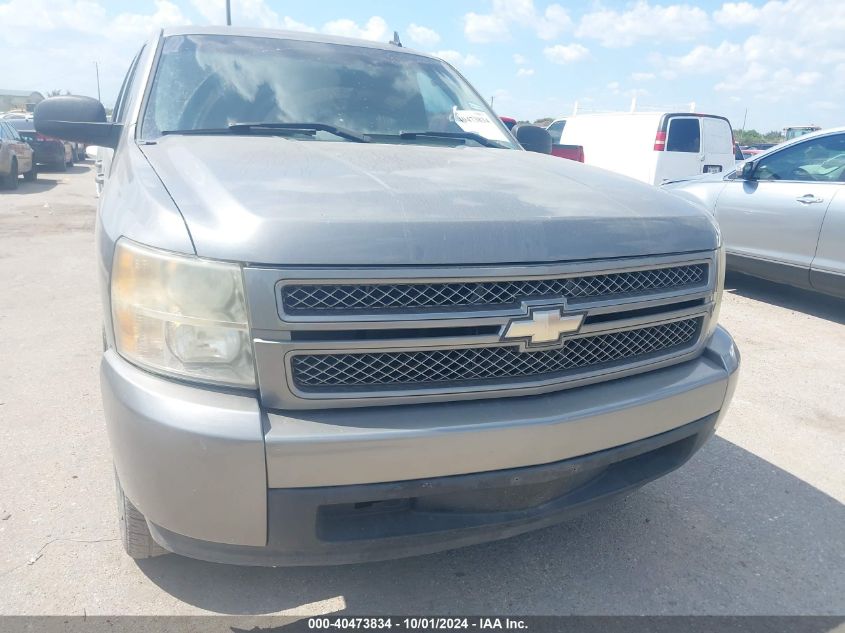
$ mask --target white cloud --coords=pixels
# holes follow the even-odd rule
[[[389,39],[389,32],[387,23],[381,16],[373,16],[362,26],[349,19],[339,19],[328,22],[322,28],[322,32],[332,35],[378,41]]]
[[[535,70],[532,68],[528,68],[522,67],[517,70],[516,77],[526,77],[535,75]]]
[[[564,45],[559,44],[554,46],[548,47],[544,49],[544,54],[549,61],[558,64],[565,64],[582,60],[589,56],[589,50],[581,44],[575,43]]]
[[[304,26],[288,17],[280,18],[278,14],[267,5],[265,0],[240,0],[232,3],[231,13],[233,26],[254,26],[266,28],[291,28],[286,22],[291,22],[296,25]],[[205,23],[220,25],[225,24],[226,13],[225,8],[225,3],[218,0],[191,0],[191,5],[200,13]],[[305,30],[300,28],[294,30]]]
[[[760,17],[760,10],[748,2],[726,2],[721,8],[714,12],[713,18],[716,23],[722,26],[730,27],[754,24]]]
[[[550,40],[571,29],[572,22],[567,11],[560,4],[550,4],[542,13],[538,11],[532,0],[493,0],[492,12],[487,14],[467,13],[464,17],[464,28],[466,37],[473,42],[486,43],[506,40],[510,38],[510,26],[515,25],[533,30],[539,39]]]
[[[316,32],[317,29],[306,24],[300,22],[288,16],[284,16],[281,21],[281,28],[287,30],[309,32]]]
[[[238,26],[251,26],[309,32],[317,32],[318,29],[287,15],[281,16],[268,5],[267,0],[238,0],[232,3],[232,24]],[[363,26],[350,19],[342,18],[326,22],[319,31],[332,35],[379,41],[389,39],[389,30],[386,22],[381,16],[372,16]],[[213,24],[225,24],[225,3],[221,0],[190,0],[193,6],[206,22]],[[423,27],[416,27],[429,32],[439,38],[435,32]]]
[[[0,5],[0,55],[3,87],[44,92],[53,89],[67,89],[77,94],[98,95],[93,60],[98,60],[103,101],[108,105],[112,103],[133,56],[155,28],[191,23],[177,4],[168,0],[156,0],[148,4],[144,12],[126,11],[115,16],[108,15],[103,2],[91,0],[11,0]],[[61,42],[60,46],[37,46],[35,42]]]
[[[727,71],[733,66],[741,62],[742,46],[737,44],[724,41],[718,46],[700,45],[696,46],[683,56],[670,57],[664,62],[664,67],[689,73],[714,72]]]
[[[655,79],[655,74],[648,72],[635,72],[631,74],[631,79],[636,82],[646,81],[650,81]]]
[[[759,62],[752,62],[748,67],[745,72],[737,76],[729,76],[715,85],[714,90],[721,92],[733,92],[752,91],[760,98],[765,101],[776,102],[790,95],[804,95],[806,89],[818,84],[823,76],[820,72],[814,71],[797,72],[787,68],[772,69]]]
[[[480,66],[482,63],[478,57],[472,54],[463,55],[457,51],[453,50],[443,50],[432,53],[434,56],[442,59],[459,68],[467,68]]]
[[[418,45],[428,47],[436,45],[441,39],[440,35],[432,29],[412,23],[408,27],[407,32],[411,41]]]
[[[299,31],[316,32],[315,28],[298,21],[288,16],[281,17],[267,5],[266,0],[240,0],[232,3],[232,21],[235,26],[251,26]],[[225,24],[225,3],[218,0],[191,0],[191,4],[202,17],[205,23],[220,25]]]
[[[833,111],[837,110],[841,107],[839,103],[827,100],[819,100],[810,103],[810,107],[814,109]]]
[[[487,15],[470,12],[464,16],[464,29],[466,37],[472,42],[483,43],[501,41],[509,39],[510,35],[507,22],[504,18],[496,15]]]
[[[710,20],[708,14],[700,8],[688,5],[652,5],[646,0],[639,0],[625,11],[601,8],[583,15],[576,31],[578,37],[596,39],[604,46],[610,48],[628,47],[642,41],[657,42],[693,40],[708,31],[710,27]]]
[[[518,53],[514,53],[512,57],[514,64],[519,65],[524,65],[528,63],[528,59],[524,56]]]
[[[726,3],[714,13],[713,20],[722,25],[749,24],[755,32],[741,41],[723,41],[718,46],[696,45],[684,55],[654,58],[654,63],[662,69],[688,75],[719,75],[714,89],[719,92],[774,102],[788,98],[801,99],[809,88],[821,87],[822,77],[829,78],[824,83],[824,101],[836,96],[845,97],[845,81],[837,70],[838,63],[845,67],[845,49],[842,44],[842,34],[845,30],[845,4],[839,0],[770,0],[757,8],[746,2]]]

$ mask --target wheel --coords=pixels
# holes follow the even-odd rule
[[[18,186],[18,167],[17,160],[13,159],[11,163],[9,175],[5,177],[5,187],[8,189],[15,190]]]
[[[115,480],[117,497],[118,513],[121,541],[126,552],[132,559],[148,559],[170,553],[160,546],[153,540],[144,516],[137,509],[125,495],[116,473]]]
[[[24,175],[24,180],[28,182],[34,182],[37,180],[38,172],[37,166],[33,160],[32,169]]]

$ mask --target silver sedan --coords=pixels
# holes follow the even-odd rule
[[[662,188],[680,196],[703,203],[718,218],[726,248],[729,269],[783,283],[845,297],[845,128],[834,128],[804,136],[776,146],[737,165],[736,170],[724,175],[719,174],[666,183]]]

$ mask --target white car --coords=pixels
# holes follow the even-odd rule
[[[845,126],[817,132],[793,139],[752,157],[728,174],[668,183],[662,188],[680,196],[701,202],[717,216],[726,246],[728,268],[783,283],[845,297]]]
[[[556,121],[549,127],[550,134],[562,127],[559,143],[584,146],[584,163],[596,166],[652,184],[659,185],[665,181],[707,173],[723,173],[733,170],[735,163],[732,129],[728,120],[720,116],[701,114],[661,112],[635,112],[631,113],[581,114]]]

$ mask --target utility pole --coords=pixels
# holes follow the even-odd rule
[[[492,110],[493,108],[494,101],[495,99],[495,95],[493,95],[492,97],[491,95],[490,106]]]
[[[227,26],[231,26],[231,0],[226,0],[226,22]]]
[[[98,63],[97,61],[94,61],[96,77],[98,101],[102,101],[101,97],[100,84],[99,76]]]

